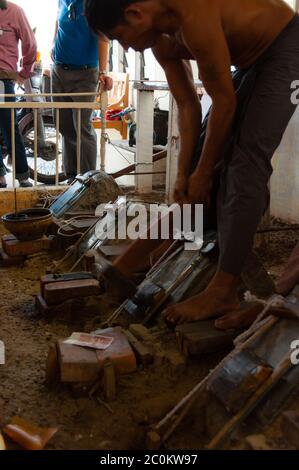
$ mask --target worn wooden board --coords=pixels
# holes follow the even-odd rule
[[[181,325],[176,328],[176,334],[179,350],[186,356],[192,356],[217,352],[227,348],[232,348],[234,340],[239,332],[233,331],[221,331],[216,329],[214,325],[215,321],[203,321],[201,322],[197,322]]]

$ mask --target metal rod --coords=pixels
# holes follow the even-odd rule
[[[34,185],[37,186],[37,167],[38,149],[38,114],[38,110],[36,109],[33,110],[34,114]]]
[[[101,113],[101,142],[100,146],[101,166],[101,170],[105,172],[106,164],[106,129],[107,125],[106,118],[106,114],[108,106],[108,93],[104,90],[102,90],[100,95]]]
[[[55,185],[58,186],[59,182],[59,138],[60,134],[59,129],[60,131],[60,113],[59,109],[56,109],[56,170],[55,181]]]
[[[11,109],[11,147],[13,170],[13,188],[15,188],[16,170],[16,154],[15,135],[15,113],[14,109]]]
[[[78,176],[81,172],[81,116],[81,109],[78,109],[77,114],[77,174]]]
[[[0,102],[0,109],[31,109],[37,108],[38,109],[50,109],[48,108],[57,109],[94,109],[99,110],[99,103],[97,102],[53,102],[50,104],[47,102],[22,102],[21,104],[16,102]]]
[[[71,96],[76,97],[95,96],[99,96],[99,92],[82,92],[80,93],[38,93],[39,98],[40,97],[67,97]],[[0,98],[5,97],[20,97],[29,98],[35,97],[35,99],[37,95],[36,93],[26,94],[28,93],[23,94],[19,93],[20,94],[0,94]]]

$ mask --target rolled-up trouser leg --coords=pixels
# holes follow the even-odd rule
[[[291,83],[299,78],[299,19],[297,18],[280,36],[263,56],[256,65],[256,77],[255,84],[235,139],[231,155],[221,181],[217,207],[220,251],[220,270],[238,276],[242,271],[246,259],[252,247],[256,230],[269,201],[268,182],[272,172],[271,159],[297,106],[291,102]]]

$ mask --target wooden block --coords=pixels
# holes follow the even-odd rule
[[[36,311],[43,315],[48,317],[55,316],[55,314],[60,315],[64,314],[69,314],[70,310],[70,304],[68,303],[64,303],[56,305],[52,305],[52,306],[47,304],[41,294],[38,294],[35,299],[35,305]]]
[[[270,446],[268,441],[265,435],[259,434],[261,435],[251,435],[246,437],[245,441],[251,450],[262,451],[266,451],[275,450]]]
[[[299,412],[297,411],[287,411],[283,413],[282,418],[283,418],[281,428],[282,431],[284,436],[290,445],[296,449],[299,450]]]
[[[145,341],[151,341],[151,334],[150,332],[144,325],[140,324],[131,324],[129,327],[129,332],[133,334],[138,340]]]
[[[3,244],[7,243],[9,241],[14,240],[12,241],[17,241],[17,238],[12,234],[7,234],[1,237],[2,245],[3,247]]]
[[[58,343],[58,357],[60,369],[60,379],[62,383],[66,383],[91,382],[96,380],[100,372],[100,367],[95,350],[89,349],[67,344],[60,340]]]
[[[174,375],[180,375],[185,372],[186,368],[186,359],[182,354],[177,351],[165,351],[164,354],[165,354],[165,358],[169,365],[171,373]]]
[[[106,358],[104,362],[104,378],[103,380],[104,384],[104,388],[105,400],[108,402],[114,401],[116,398],[116,376],[114,367],[112,362],[110,358]]]
[[[84,279],[83,280],[67,281],[62,281],[55,283],[51,283],[44,286],[44,299],[49,306],[54,305],[60,304],[66,301],[66,300],[90,296],[97,296],[101,294],[99,283],[96,279]]]
[[[155,451],[160,449],[162,443],[160,435],[156,432],[152,431],[149,431],[147,435],[146,444],[146,449],[150,451]]]
[[[76,272],[78,273],[73,273],[53,274],[49,274],[42,276],[41,275],[40,282],[42,295],[44,295],[44,286],[48,284],[58,283],[59,282],[66,281],[70,281],[88,279],[94,279],[91,273],[89,272]]]
[[[124,332],[127,337],[129,342],[133,349],[137,357],[139,363],[140,363],[145,367],[149,366],[150,365],[154,362],[154,356],[153,351],[152,351],[138,340],[130,331],[127,330]]]
[[[57,344],[56,342],[51,344],[49,350],[46,363],[46,385],[50,385],[58,381],[60,376],[59,362],[58,357]]]
[[[20,241],[16,239],[2,240],[3,248],[7,255],[13,257],[23,256],[27,256],[44,251],[47,251],[51,249],[52,242],[52,238],[45,237],[40,239],[31,241]]]
[[[104,366],[104,360],[109,357],[114,366],[117,374],[128,374],[136,371],[137,369],[136,357],[129,343],[127,338],[120,327],[115,328],[110,328],[93,332],[93,334],[101,334],[105,336],[109,336],[115,338],[112,344],[106,351],[98,351],[96,352],[100,366],[100,369],[103,370]]]
[[[26,260],[26,257],[21,257],[23,256],[17,257],[11,257],[6,254],[3,249],[0,249],[0,266],[4,267],[8,267],[19,266],[23,264]]]
[[[45,301],[41,294],[38,294],[35,299],[35,305],[36,311],[43,315],[47,315],[51,314],[51,310],[50,308]]]
[[[204,321],[200,322],[197,322],[181,325],[176,328],[176,333],[179,350],[186,356],[198,355],[216,352],[220,351],[226,348],[233,347],[233,341],[236,337],[238,333],[234,331],[221,331],[216,329],[214,325],[214,321]]]

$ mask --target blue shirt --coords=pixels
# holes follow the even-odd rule
[[[98,67],[99,63],[98,54],[98,38],[89,27],[84,12],[84,0],[59,0],[58,19],[58,27],[54,47],[54,57],[55,63],[80,66]],[[72,15],[70,8],[73,4]]]

